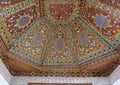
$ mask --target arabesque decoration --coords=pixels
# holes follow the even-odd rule
[[[108,76],[120,63],[119,49],[120,43],[120,12],[119,8],[120,2],[119,0],[0,0],[0,48],[0,58],[1,58],[12,75],[17,76],[25,76],[56,77],[101,77]]]

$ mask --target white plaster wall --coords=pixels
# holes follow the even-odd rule
[[[118,80],[120,79],[120,64],[112,73],[108,78],[109,78],[111,84],[113,84]],[[119,83],[119,85],[120,85],[120,84]]]
[[[0,85],[9,85],[8,81],[7,83],[6,81],[2,76],[1,74],[0,76]]]
[[[113,85],[120,85],[120,79],[116,81]]]
[[[102,83],[94,83],[91,85],[112,85],[110,83],[106,84],[101,82]]]
[[[11,82],[12,76],[4,64],[0,58],[0,74],[9,84]]]

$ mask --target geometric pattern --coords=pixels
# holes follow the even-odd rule
[[[108,0],[98,0],[99,2],[107,5],[112,7],[119,8],[120,2],[119,0],[113,0],[115,1],[111,0],[107,1]]]
[[[18,4],[23,1],[25,0],[19,0],[21,1],[17,0],[1,0],[0,3],[0,7],[5,8],[12,5]]]
[[[95,77],[108,76],[120,63],[119,49],[120,41],[120,18],[119,1],[115,0],[115,1],[92,0],[34,0],[27,0],[23,1],[13,0],[8,0],[4,1],[0,1],[0,7],[3,9],[0,9],[0,45],[1,57],[3,61],[11,73],[12,75],[19,76],[34,76],[49,77],[47,76],[54,77]]]

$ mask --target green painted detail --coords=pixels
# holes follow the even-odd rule
[[[104,10],[106,10],[106,11],[111,13],[120,17],[120,11],[116,9],[114,9],[110,7],[106,6],[108,5],[101,4],[93,0],[87,0],[87,4],[88,3],[92,4]]]
[[[36,2],[35,0],[27,0],[27,1],[17,5],[4,10],[0,13],[0,17],[5,17],[5,16],[14,12],[20,9],[22,9]]]

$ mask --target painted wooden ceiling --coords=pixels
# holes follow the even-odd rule
[[[108,76],[120,63],[120,8],[120,0],[0,0],[0,47],[1,57],[3,61],[11,73],[12,75],[23,76],[54,76],[75,77],[83,77]]]

